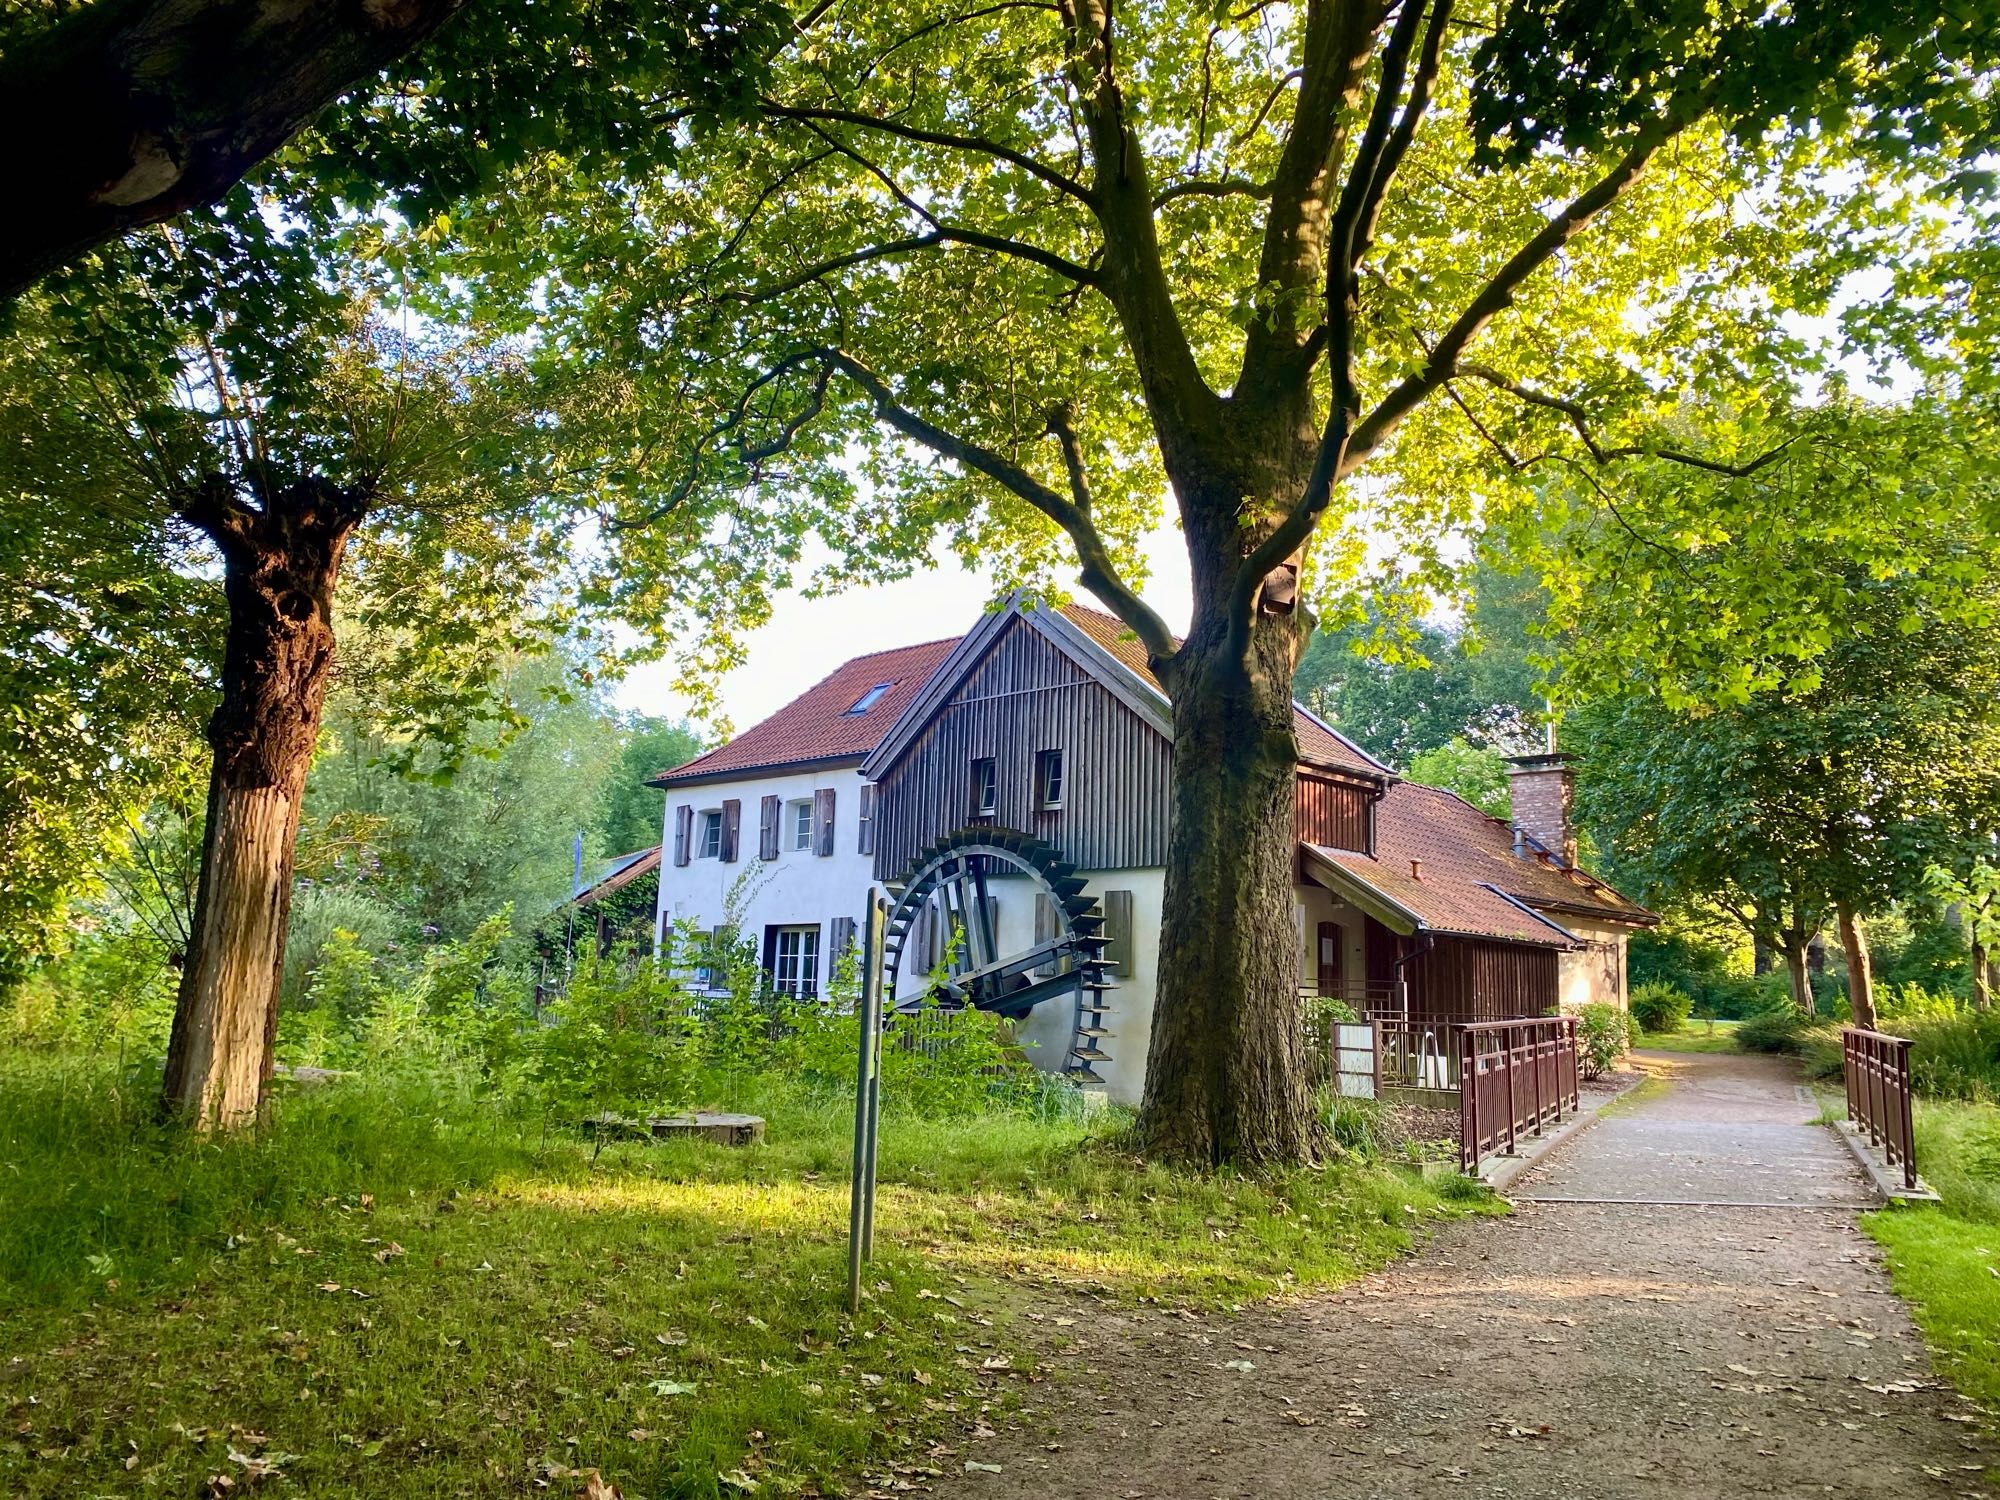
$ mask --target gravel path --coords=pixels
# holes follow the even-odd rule
[[[1517,1184],[1514,1216],[1448,1225],[1422,1254],[1333,1295],[1229,1319],[1069,1308],[1094,1333],[1083,1355],[1057,1360],[1066,1377],[1031,1388],[1031,1418],[1020,1430],[971,1440],[940,1458],[945,1496],[1089,1496],[1093,1500],[1481,1496],[1574,1500],[1647,1496],[1991,1496],[1985,1472],[2000,1454],[1972,1425],[1972,1409],[1933,1379],[1925,1352],[1848,1205],[1866,1202],[1867,1186],[1781,1062],[1694,1054],[1653,1063],[1672,1072],[1671,1086],[1599,1122]]]

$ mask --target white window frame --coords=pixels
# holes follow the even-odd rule
[[[721,854],[724,816],[722,810],[703,810],[697,858],[719,858]]]
[[[993,816],[997,809],[997,760],[993,757],[974,757],[971,765],[972,783],[972,811],[975,816]]]
[[[1059,748],[1047,748],[1037,753],[1035,766],[1037,781],[1036,793],[1039,807],[1043,810],[1056,810],[1062,808],[1066,785],[1063,751]],[[1054,782],[1053,795],[1050,790],[1051,778]],[[1054,774],[1052,779],[1049,773],[1052,769]]]
[[[785,925],[776,928],[772,953],[771,985],[775,992],[799,998],[812,998],[818,995],[818,970],[820,927],[816,925]]]
[[[789,805],[792,825],[791,848],[793,852],[812,852],[815,846],[817,832],[813,799],[794,800]]]

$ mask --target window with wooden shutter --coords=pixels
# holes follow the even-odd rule
[[[815,791],[813,801],[817,836],[814,851],[815,855],[823,857],[830,856],[835,852],[834,840],[836,795],[834,788],[822,788]]]
[[[857,927],[854,917],[836,916],[831,922],[831,951],[830,962],[837,964],[854,944]]]
[[[860,788],[858,808],[858,829],[857,852],[862,855],[873,855],[875,846],[874,822],[879,790],[875,784],[867,783]]]
[[[760,806],[759,845],[759,858],[765,861],[775,861],[779,856],[779,828],[782,804],[782,799],[773,793],[762,797]]]
[[[690,862],[694,809],[691,804],[679,804],[675,810],[675,833],[673,862],[675,866],[687,866]]]
[[[1134,966],[1134,898],[1131,890],[1110,890],[1103,893],[1100,904],[1105,921],[1101,934],[1109,940],[1103,954],[1106,964],[1114,973],[1130,976]]]
[[[741,799],[725,799],[722,806],[722,827],[719,857],[725,863],[737,862],[740,836]]]

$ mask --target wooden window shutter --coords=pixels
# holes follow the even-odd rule
[[[864,855],[873,855],[875,846],[874,820],[878,797],[878,789],[875,784],[865,783],[860,789],[858,809],[858,834],[857,853]]]
[[[738,857],[741,817],[741,799],[725,799],[722,805],[722,825],[719,856],[723,863],[735,863]]]
[[[837,963],[854,943],[857,926],[855,919],[847,916],[836,916],[831,923],[831,949],[829,964]]]
[[[684,867],[690,863],[691,844],[694,810],[692,804],[679,804],[675,810],[675,835],[673,859],[674,865]]]
[[[834,788],[822,788],[815,791],[813,799],[816,834],[814,852],[816,856],[830,856],[835,852],[834,839],[836,795]]]
[[[1102,933],[1109,941],[1104,953],[1106,963],[1114,971],[1127,976],[1133,972],[1134,898],[1131,890],[1110,890],[1103,893],[1101,904],[1105,922]]]
[[[779,852],[779,828],[782,802],[778,796],[768,794],[762,797],[760,806],[759,843],[759,858],[765,861],[777,860]]]

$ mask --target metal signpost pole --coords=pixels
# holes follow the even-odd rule
[[[872,1255],[873,1208],[880,1085],[879,1071],[882,1004],[882,971],[887,903],[880,895],[871,895],[869,916],[864,932],[861,971],[862,985],[857,1007],[859,1029],[854,1141],[851,1180],[848,1304],[850,1312],[859,1312],[861,1264]]]

